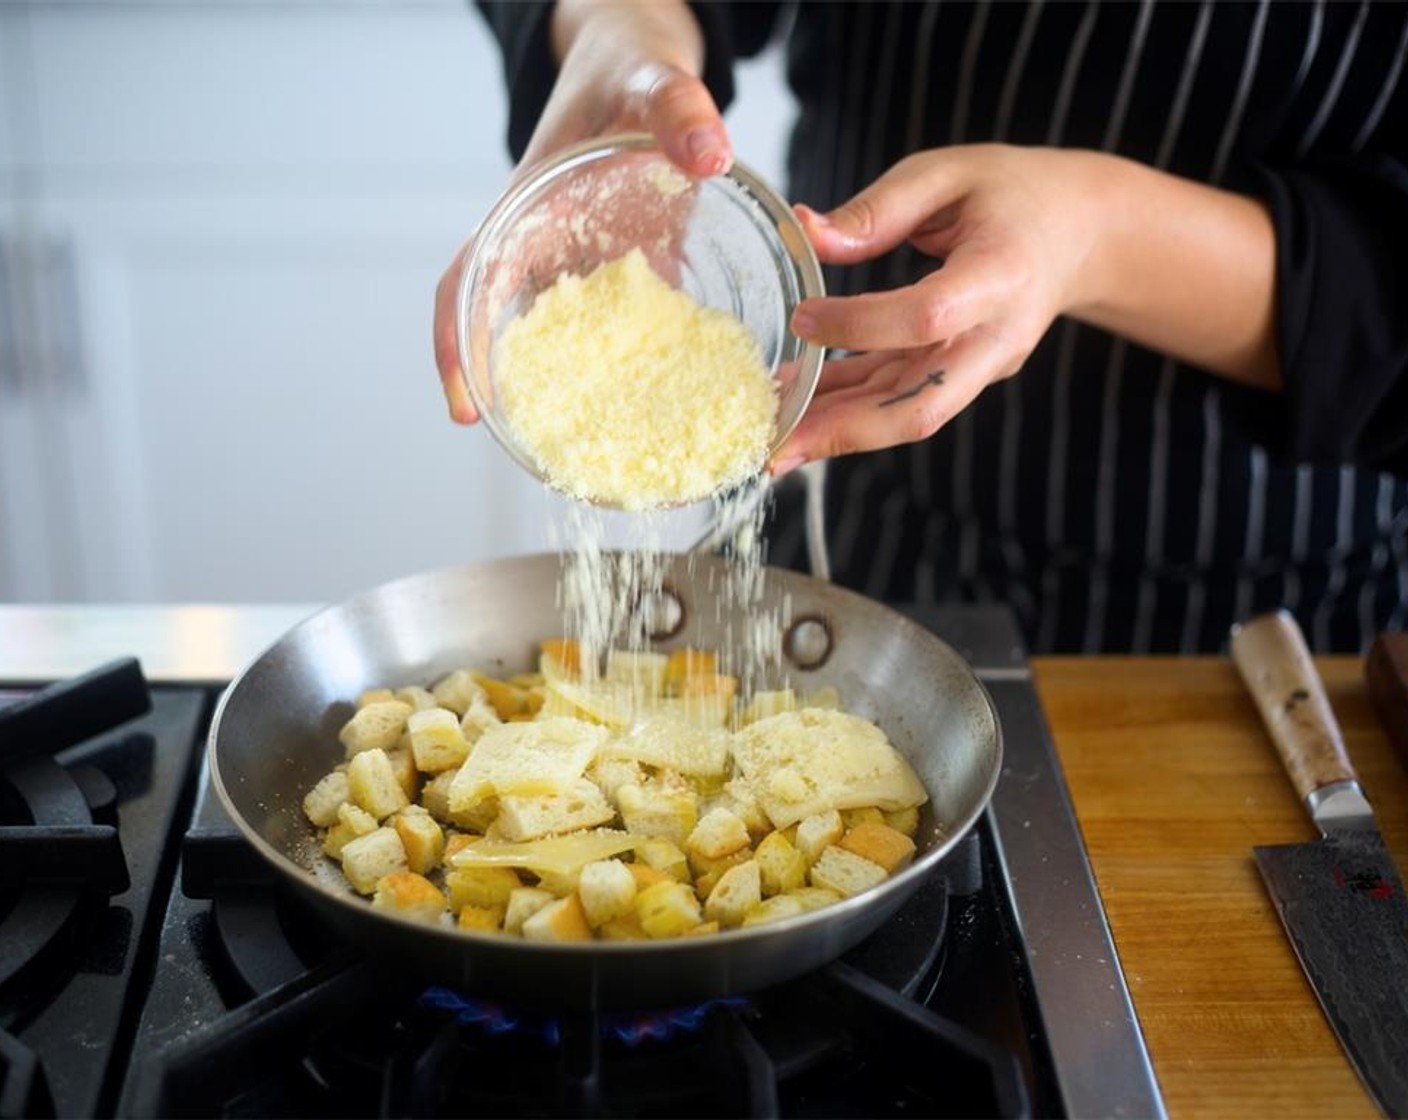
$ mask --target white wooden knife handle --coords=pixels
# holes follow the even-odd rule
[[[1333,784],[1359,781],[1345,750],[1342,735],[1298,625],[1288,612],[1280,610],[1256,617],[1233,629],[1230,640],[1231,655],[1258,707],[1269,732],[1299,795],[1314,807],[1316,792]]]

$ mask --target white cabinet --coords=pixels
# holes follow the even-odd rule
[[[506,181],[505,108],[498,51],[467,2],[428,3],[0,5],[0,320],[0,599],[27,601],[324,601],[415,570],[549,548],[549,523],[560,508],[480,431],[451,426],[444,413],[430,346],[431,295],[443,266]],[[739,150],[775,176],[786,117],[766,96],[738,132]],[[684,545],[701,527],[698,513],[667,526],[667,544]]]

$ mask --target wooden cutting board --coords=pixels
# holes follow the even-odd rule
[[[1408,632],[1380,633],[1372,646],[1365,665],[1365,676],[1369,694],[1379,718],[1405,765],[1408,766]]]

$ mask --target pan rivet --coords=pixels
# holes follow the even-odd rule
[[[636,620],[639,630],[655,641],[662,641],[675,636],[683,629],[686,612],[680,596],[672,587],[665,585],[658,589],[645,592],[637,603]]]
[[[819,667],[829,658],[833,645],[833,638],[829,622],[819,616],[808,616],[796,620],[788,630],[784,638],[783,649],[789,661],[800,669],[814,669]]]

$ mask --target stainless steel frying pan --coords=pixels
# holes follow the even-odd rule
[[[876,930],[914,892],[986,807],[1000,771],[1000,730],[987,693],[961,658],[932,634],[887,607],[826,582],[786,571],[767,569],[762,608],[774,610],[789,601],[788,674],[799,691],[834,685],[847,709],[874,719],[910,761],[929,791],[913,865],[872,891],[809,914],[770,925],[672,941],[547,944],[431,926],[375,909],[331,876],[300,805],[304,793],[343,757],[336,733],[352,712],[351,700],[368,687],[427,684],[454,668],[472,666],[494,674],[532,670],[539,641],[562,631],[555,595],[559,557],[543,555],[420,574],[377,587],[312,616],[277,641],[235,680],[220,700],[209,735],[209,763],[216,790],[239,829],[289,884],[377,962],[470,992],[537,1006],[658,1009],[770,986],[825,964]],[[667,603],[655,603],[652,618],[669,620],[672,634],[659,634],[658,649],[690,645],[719,649],[746,632],[747,619],[720,601],[725,569],[715,558],[681,556],[673,566]]]

